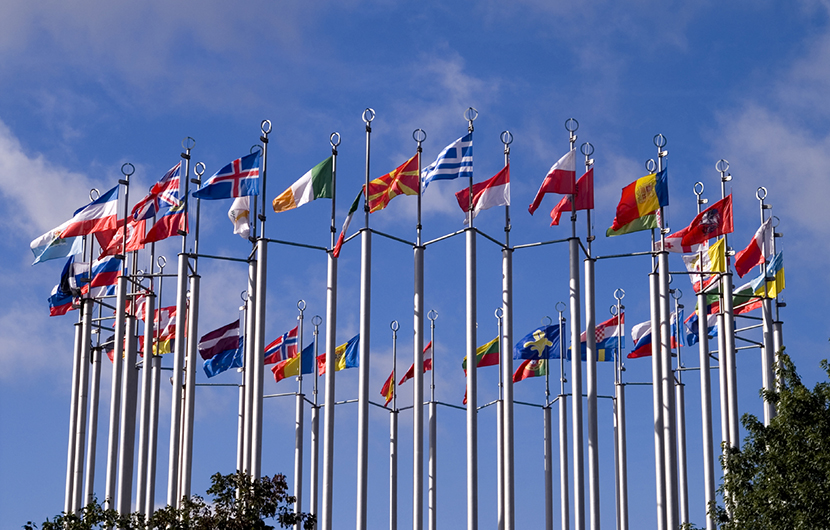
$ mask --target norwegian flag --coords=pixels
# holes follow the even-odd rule
[[[265,353],[264,364],[272,364],[292,358],[297,356],[298,346],[298,327],[296,326],[279,337],[266,347]]]
[[[261,152],[256,152],[235,160],[221,169],[215,174],[200,188],[193,193],[194,198],[213,200],[239,197],[243,196],[258,195],[259,191],[259,181]]]
[[[161,180],[152,186],[148,195],[136,204],[132,210],[132,217],[135,221],[150,219],[160,211],[162,207],[176,206],[179,202],[180,175],[181,161],[164,175]]]

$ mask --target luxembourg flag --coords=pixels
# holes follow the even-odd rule
[[[742,277],[757,265],[764,263],[766,256],[772,253],[773,229],[772,231],[771,217],[764,222],[756,232],[753,239],[745,249],[737,253],[735,257],[735,269],[739,276]]]
[[[472,217],[475,218],[478,213],[483,210],[498,206],[510,206],[510,181],[509,164],[493,177],[483,182],[477,183],[472,186],[473,197],[472,202]],[[470,207],[470,190],[468,186],[455,194],[460,208],[465,212],[469,211]]]
[[[297,356],[298,346],[298,326],[296,326],[279,337],[266,347],[264,361],[264,365],[272,364],[292,358]]]
[[[531,215],[534,213],[539,206],[545,194],[549,193],[570,194],[574,194],[576,190],[575,150],[572,149],[564,155],[551,167],[543,181],[533,201],[528,209]]]
[[[101,231],[117,228],[117,211],[119,186],[115,186],[97,199],[77,210],[61,232],[60,237],[64,239],[76,236],[81,236]]]

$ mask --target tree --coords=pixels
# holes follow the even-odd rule
[[[761,391],[762,398],[777,406],[777,414],[767,427],[753,415],[745,414],[741,420],[748,433],[741,448],[728,448],[720,460],[724,470],[724,481],[719,490],[723,496],[725,506],[711,506],[723,530],[744,529],[830,529],[830,382],[819,382],[812,391],[803,385],[790,358],[782,352],[776,372],[777,379],[780,383],[779,391]],[[830,365],[824,359],[820,364],[830,380]]]
[[[296,498],[286,495],[288,488],[284,475],[278,474],[271,478],[265,477],[255,480],[243,472],[228,475],[214,474],[211,478],[212,486],[206,491],[213,499],[208,504],[199,495],[184,499],[180,508],[168,506],[155,512],[149,520],[139,513],[122,515],[111,509],[105,510],[96,502],[89,503],[80,514],[61,514],[52,521],[48,520],[41,525],[42,530],[94,530],[108,528],[131,530],[171,529],[176,530],[213,530],[274,529],[264,521],[275,518],[280,528],[289,528],[301,523],[306,530],[314,528],[316,516],[305,513],[294,514],[292,506]],[[30,522],[23,526],[24,530],[34,530],[38,526]]]

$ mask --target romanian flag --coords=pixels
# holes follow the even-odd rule
[[[385,398],[385,402],[384,406],[388,406],[389,402],[393,399],[394,395],[394,372],[390,374],[390,375],[385,382],[380,392],[381,395]]]
[[[335,352],[335,371],[339,371],[345,369],[359,366],[359,343],[360,335],[358,334],[346,343],[336,347]],[[324,375],[326,371],[326,352],[317,357],[317,363],[318,375]]]
[[[681,245],[685,247],[698,244],[701,244],[709,239],[722,235],[733,232],[732,197],[730,194],[697,215],[685,230],[686,231],[681,240]]]
[[[277,382],[287,377],[295,376],[299,375],[301,364],[303,374],[311,374],[314,370],[314,344],[312,343],[303,350],[300,356],[296,356],[279,362],[272,367],[271,370]]]
[[[369,182],[368,193],[369,208],[371,213],[384,209],[395,196],[402,195],[417,195],[419,191],[419,167],[418,155],[416,154],[393,171]]]
[[[615,218],[611,227],[612,231],[618,231],[624,226],[669,204],[666,169],[644,176],[623,188],[620,201],[617,207]]]
[[[533,377],[544,376],[548,374],[548,360],[544,359],[528,359],[521,363],[513,375],[513,382],[516,383],[525,379]]]
[[[499,338],[497,337],[487,343],[477,348],[476,353],[476,366],[479,367],[493,366],[499,364]],[[467,364],[467,357],[465,356],[462,363],[462,368],[466,374]]]
[[[274,212],[287,211],[301,206],[319,198],[332,198],[333,192],[333,157],[328,157],[303,175],[286,190],[272,201]]]

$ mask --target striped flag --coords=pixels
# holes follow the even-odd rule
[[[345,238],[345,234],[348,229],[352,218],[359,205],[363,190],[361,189],[351,206],[343,225],[332,253],[333,257],[338,258]]]
[[[592,167],[576,181],[575,201],[576,210],[590,210],[594,209],[593,167]],[[554,207],[550,214],[552,220],[551,226],[558,225],[562,213],[572,211],[570,197],[566,196],[561,198],[560,202]]]
[[[575,150],[572,149],[560,158],[550,169],[544,179],[533,201],[529,206],[528,210],[532,216],[540,204],[545,194],[550,193],[571,194],[575,194],[575,182],[576,178],[575,163]]]
[[[331,156],[309,170],[287,189],[273,200],[272,204],[275,212],[284,212],[299,207],[319,198],[332,198],[333,192],[332,180],[333,172],[333,157]]]
[[[615,217],[611,228],[616,231],[631,222],[669,204],[666,168],[661,171],[644,176],[623,188],[620,201],[617,207]]]
[[[389,376],[385,382],[380,392],[381,395],[385,398],[385,402],[384,406],[386,407],[393,398],[395,389],[394,380],[394,370]]]
[[[454,179],[460,177],[472,177],[473,171],[473,156],[472,133],[468,133],[446,147],[441,152],[433,163],[421,170],[421,178],[424,192],[432,180]]]
[[[772,219],[771,217],[764,222],[756,232],[753,239],[745,249],[737,253],[735,257],[735,270],[741,278],[754,267],[763,263],[767,255],[771,254],[773,238]]]
[[[313,343],[303,349],[302,354],[279,362],[270,369],[274,375],[276,383],[290,376],[298,376],[300,371],[300,364],[302,364],[302,374],[310,374],[314,372],[315,359],[314,358],[314,345]]]
[[[335,367],[335,371],[339,371],[350,368],[359,367],[359,345],[360,335],[358,334],[347,342],[335,348],[335,359],[334,363]],[[323,376],[326,372],[326,352],[316,357],[318,374]]]
[[[423,352],[423,372],[425,372],[432,369],[432,361],[433,353],[432,342],[430,341],[424,349]],[[414,362],[401,379],[398,384],[400,385],[409,380],[410,379],[414,378],[415,371],[415,367]]]
[[[117,211],[119,186],[115,186],[95,200],[75,212],[72,218],[65,225],[60,234],[61,239],[85,235],[105,230],[117,228]]]
[[[90,283],[83,285],[81,290],[83,298],[98,298],[115,294],[115,289],[121,270],[121,260],[113,256],[107,256],[97,260],[92,264],[91,277]]]
[[[240,336],[239,332],[240,322],[238,318],[237,320],[229,324],[219,328],[203,336],[200,340],[198,346],[199,353],[203,359],[208,360],[221,353],[235,350],[238,346]]]
[[[472,186],[473,199],[472,200],[472,217],[475,218],[478,213],[483,210],[498,206],[510,206],[510,181],[509,164],[493,177],[485,181],[477,183]],[[470,209],[470,187],[466,187],[455,194],[458,203],[463,212],[467,213]]]
[[[497,337],[476,349],[476,367],[483,367],[497,365],[499,364],[499,337]],[[465,356],[462,362],[462,368],[466,374],[467,364],[467,357]]]

